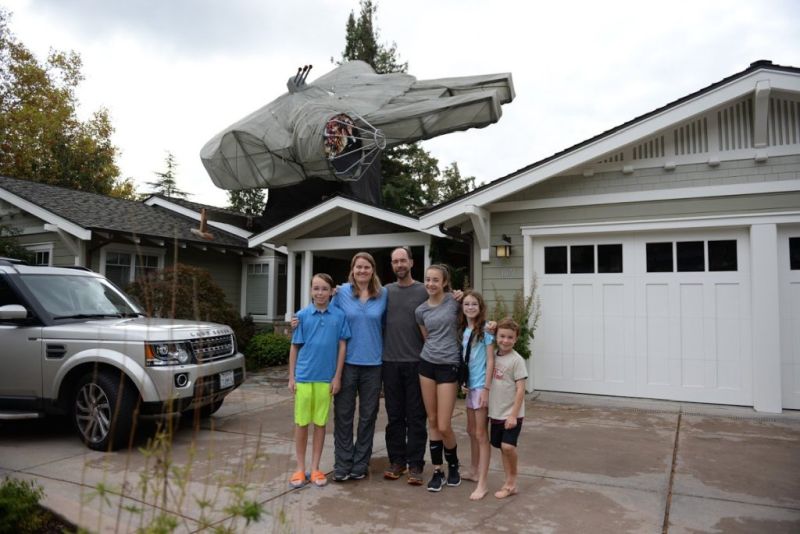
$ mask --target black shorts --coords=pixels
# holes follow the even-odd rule
[[[458,374],[459,364],[435,364],[424,360],[420,360],[419,369],[419,375],[434,380],[437,384],[446,383],[454,383],[458,381]]]
[[[502,442],[516,447],[524,418],[518,418],[516,427],[512,429],[506,429],[504,425],[505,420],[490,419],[490,442],[493,447],[497,448],[501,448]]]

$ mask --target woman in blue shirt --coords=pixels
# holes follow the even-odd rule
[[[331,304],[344,312],[350,327],[351,337],[348,343],[339,393],[334,398],[334,480],[363,479],[368,473],[381,388],[382,338],[383,319],[387,302],[387,293],[377,276],[375,260],[368,252],[358,252],[352,259],[348,283],[341,285]],[[352,436],[357,397],[359,416],[355,443]]]

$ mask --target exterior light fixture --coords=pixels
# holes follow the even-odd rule
[[[503,234],[501,238],[503,242],[499,244],[495,245],[496,256],[500,258],[506,258],[511,256],[511,239],[507,234]]]

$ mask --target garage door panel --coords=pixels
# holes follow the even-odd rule
[[[749,313],[748,234],[744,232],[706,232],[697,235],[697,241],[736,238],[738,245],[738,272],[646,272],[646,242],[688,241],[687,235],[623,236],[611,240],[623,244],[624,273],[614,273],[542,275],[542,321],[534,348],[534,386],[542,389],[734,404],[752,404],[752,380]],[[543,255],[544,246],[586,245],[586,238],[562,238],[534,241],[533,254]],[[550,336],[560,337],[560,341],[543,339]],[[549,284],[558,284],[557,292]],[[540,270],[544,265],[534,262]]]

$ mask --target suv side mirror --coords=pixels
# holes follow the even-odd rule
[[[12,304],[10,305],[0,306],[0,320],[16,320],[23,319],[27,318],[28,314],[27,309],[23,306],[16,304]]]

